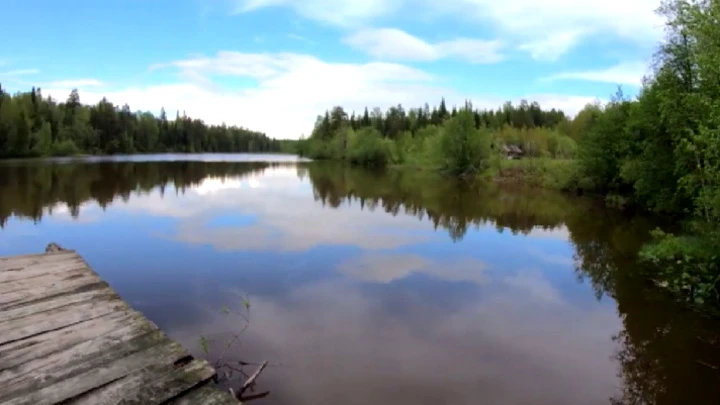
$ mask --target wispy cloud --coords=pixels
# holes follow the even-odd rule
[[[8,76],[15,77],[19,76],[32,75],[40,73],[40,69],[15,69],[17,70],[12,70],[0,73],[0,76]]]
[[[563,72],[543,78],[541,81],[549,82],[561,80],[578,80],[619,84],[625,84],[635,86],[641,86],[644,75],[649,71],[646,62],[636,61],[638,62],[630,62],[622,63],[603,69],[569,72]]]
[[[47,87],[74,88],[77,87],[98,87],[103,85],[103,82],[96,79],[75,79],[73,80],[62,80],[49,82],[44,85]]]
[[[305,42],[309,44],[315,44],[315,42],[309,39],[299,35],[297,34],[291,33],[287,35],[288,38],[303,42]]]
[[[595,0],[549,0],[542,2],[533,0],[449,0],[438,2],[426,0],[370,0],[359,2],[355,0],[235,0],[236,13],[245,13],[268,7],[286,7],[292,9],[299,15],[308,19],[345,28],[371,26],[380,21],[386,21],[401,14],[406,18],[412,18],[416,9],[434,15],[443,15],[466,22],[491,27],[496,35],[521,46],[522,50],[528,51],[535,59],[554,59],[578,45],[580,40],[600,35],[609,36],[627,41],[652,45],[662,38],[662,18],[655,13],[659,0],[609,0],[602,2]]]
[[[340,264],[338,270],[343,273],[359,280],[380,283],[387,283],[404,278],[414,273],[421,273],[448,281],[466,281],[481,285],[489,281],[484,271],[489,267],[485,263],[475,259],[469,258],[456,259],[439,263],[414,254],[371,253],[353,258]]]
[[[456,58],[472,63],[494,63],[502,61],[504,57],[500,51],[503,47],[503,43],[496,40],[490,40],[467,38],[458,38],[451,40],[434,43],[427,42],[402,30],[391,28],[380,28],[378,29],[363,29],[343,39],[346,44],[363,51],[376,58],[391,60],[426,61],[433,61],[444,58]]]
[[[534,40],[526,42],[520,45],[519,49],[529,52],[533,59],[545,61],[554,61],[556,60],[579,42],[583,34],[581,30],[573,30],[575,31],[560,32]]]

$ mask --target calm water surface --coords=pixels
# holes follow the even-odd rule
[[[130,303],[199,356],[199,336],[209,336],[214,344],[238,324],[219,310],[224,306],[239,308],[243,295],[251,297],[251,323],[236,357],[248,361],[268,360],[274,364],[261,376],[261,388],[272,392],[257,404],[549,404],[720,404],[718,322],[681,311],[647,285],[633,259],[654,223],[647,218],[622,216],[586,200],[543,191],[501,188],[497,185],[461,183],[418,173],[366,171],[328,164],[299,163],[291,156],[172,156],[102,158],[4,162],[0,166],[0,255],[40,252],[50,240],[76,250]]]

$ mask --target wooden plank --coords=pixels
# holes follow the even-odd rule
[[[123,378],[91,391],[69,401],[65,405],[86,405],[109,404],[121,405],[140,404],[161,404],[207,381],[213,377],[215,372],[205,360],[192,360],[188,363],[180,365],[171,364],[153,365],[135,372]]]
[[[11,261],[18,261],[38,259],[43,259],[48,255],[45,253],[33,253],[31,254],[17,255],[0,257],[0,267],[3,263]],[[63,252],[57,252],[60,253],[73,253],[68,251]]]
[[[133,330],[131,326],[125,328],[112,336],[106,336],[87,341],[63,351],[54,353],[49,356],[36,358],[15,368],[6,370],[1,373],[0,392],[17,390],[24,386],[37,389],[50,385],[74,375],[81,374],[94,368],[105,367],[114,362],[156,346],[165,346],[172,342],[160,331],[144,332],[138,329]],[[145,324],[139,323],[135,328],[140,328]]]
[[[207,384],[197,388],[179,398],[172,400],[167,405],[241,405],[242,403],[234,398],[229,393],[221,391],[212,383]]]
[[[51,274],[63,273],[72,270],[82,268],[86,268],[90,271],[87,265],[82,258],[76,257],[69,257],[68,260],[36,263],[37,264],[26,267],[14,267],[0,273],[0,287],[4,284],[23,280],[34,279]]]
[[[41,265],[48,263],[64,263],[68,261],[78,260],[82,260],[81,256],[74,252],[59,252],[57,253],[52,253],[32,255],[4,257],[0,258],[0,273],[1,277],[5,277],[4,272],[13,273],[19,271],[16,269],[26,269]]]
[[[36,277],[27,278],[9,281],[0,284],[0,294],[4,295],[8,293],[27,290],[35,288],[39,285],[57,285],[73,279],[84,277],[95,277],[99,282],[99,277],[91,272],[83,265],[77,265],[73,268],[69,268],[65,271],[60,272],[43,274]]]
[[[54,372],[36,374],[33,378],[0,390],[0,402],[4,405],[53,405],[76,397],[86,392],[120,379],[137,370],[156,364],[171,364],[188,355],[180,345],[165,338],[163,343],[119,358],[115,358],[109,361],[108,356],[96,357],[80,363],[74,362],[63,368]]]
[[[114,298],[118,298],[117,294],[105,285],[99,283],[95,283],[93,288],[70,293],[52,296],[45,300],[28,301],[26,305],[19,305],[0,312],[0,323],[15,319],[21,318],[35,314],[91,300],[96,300],[104,298],[109,300]]]
[[[85,320],[97,318],[112,312],[119,311],[129,311],[129,308],[120,298],[108,300],[102,300],[100,299],[51,310],[21,318],[0,323],[0,345],[6,343],[25,338],[38,334],[62,328]]]
[[[88,272],[87,274],[79,277],[70,278],[59,284],[40,284],[32,288],[19,291],[8,292],[0,295],[0,311],[6,310],[15,306],[27,304],[32,302],[66,293],[87,285],[99,283],[100,279],[94,274]]]
[[[136,342],[141,341],[145,344],[159,344],[165,342],[158,332],[148,332],[142,329],[143,324],[132,326],[127,326],[97,338],[83,342],[64,351],[57,352],[45,357],[39,357],[11,368],[0,371],[0,390],[6,390],[42,376],[43,380],[50,378],[59,378],[74,366],[79,367],[84,364],[90,364],[94,357],[103,358],[108,361],[113,360],[110,356],[120,357],[131,354],[135,351],[139,350],[143,347],[125,345],[124,342]]]
[[[116,312],[97,318],[80,322],[62,329],[41,334],[25,339],[19,340],[0,346],[0,385],[2,381],[2,371],[57,352],[61,352],[86,341],[102,337],[108,333],[112,333],[128,325],[133,325],[143,320],[143,315],[132,310],[130,313]],[[154,330],[154,325],[149,325],[147,330]]]

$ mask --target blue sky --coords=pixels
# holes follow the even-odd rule
[[[375,106],[436,104],[442,96],[451,104],[461,105],[468,98],[478,107],[496,107],[505,101],[538,100],[543,106],[560,108],[572,114],[594,99],[607,99],[620,84],[628,95],[636,93],[658,41],[662,39],[662,21],[654,12],[660,2],[653,0],[501,0],[362,0],[129,0],[118,2],[78,0],[69,3],[33,0],[4,4],[0,35],[6,39],[0,52],[0,83],[12,90],[26,90],[33,85],[41,86],[44,93],[63,100],[74,86],[80,90],[82,102],[94,103],[104,96],[117,104],[128,103],[133,109],[157,112],[164,106],[170,115],[179,110],[212,123],[238,124],[281,138],[296,138],[309,132],[317,114],[337,104],[356,111]]]

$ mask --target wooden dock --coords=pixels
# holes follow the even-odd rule
[[[52,404],[97,405],[109,404],[236,405],[240,403],[230,393],[220,390],[213,381],[215,371],[206,361],[194,358],[179,344],[171,340],[154,324],[123,301],[87,264],[81,256],[71,250],[51,253],[0,258],[0,405],[48,405]]]

